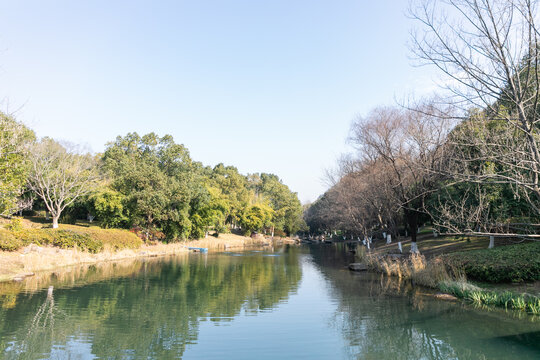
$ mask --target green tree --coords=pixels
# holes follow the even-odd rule
[[[91,195],[88,200],[91,211],[97,218],[103,228],[124,227],[129,218],[124,207],[124,202],[125,196],[119,192],[106,188]]]
[[[30,144],[34,141],[35,137],[34,133],[24,125],[18,122],[12,117],[0,111],[0,215],[10,215],[18,209],[17,203],[26,182],[29,169],[28,155]]]
[[[124,196],[123,204],[129,215],[128,224],[140,226],[146,231],[147,238],[154,232],[162,231],[168,240],[186,239],[192,232],[192,222],[190,218],[190,204],[197,190],[198,183],[195,179],[198,166],[192,162],[187,149],[182,145],[176,144],[170,135],[160,137],[153,133],[148,134],[141,137],[136,133],[130,133],[124,137],[118,136],[115,142],[109,144],[103,156],[105,167],[112,180],[112,188]]]

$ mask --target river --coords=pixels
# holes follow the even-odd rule
[[[540,359],[540,319],[523,314],[495,309],[478,309],[466,304],[435,299],[431,291],[371,273],[350,273],[345,266],[354,259],[344,244],[307,246],[285,246],[272,249],[212,254],[197,254],[106,263],[69,269],[50,274],[39,274],[20,283],[0,283],[0,358],[11,359],[357,359]]]

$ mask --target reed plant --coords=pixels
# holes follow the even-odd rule
[[[453,295],[478,306],[494,306],[517,310],[540,316],[540,298],[529,294],[518,294],[508,291],[495,291],[483,289],[467,281],[465,271],[454,263],[445,264],[443,258],[437,258],[427,261],[423,255],[414,254],[409,257],[401,259],[389,256],[378,257],[371,255],[366,256],[366,262],[369,268],[389,276],[397,277],[402,280],[409,280],[414,284],[438,289],[442,292]]]

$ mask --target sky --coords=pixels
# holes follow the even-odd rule
[[[351,122],[376,106],[393,104],[412,93],[428,93],[434,86],[434,69],[418,66],[409,49],[410,31],[416,24],[406,16],[408,2],[401,0],[242,0],[141,1],[131,0],[58,1],[46,0],[0,0],[0,110],[15,113],[16,118],[31,127],[39,137],[46,136],[87,146],[94,152],[102,152],[110,141],[129,132],[167,134],[188,148],[193,159],[211,166],[221,163],[235,166],[243,173],[267,172],[276,174],[305,202],[316,200],[328,187],[324,180],[325,169],[333,168],[340,154],[351,150],[346,143]]]

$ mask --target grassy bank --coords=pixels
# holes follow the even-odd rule
[[[530,294],[519,294],[509,291],[501,291],[484,289],[468,282],[466,272],[459,262],[449,262],[443,257],[436,257],[428,260],[422,255],[413,255],[402,258],[369,254],[363,258],[370,269],[376,271],[405,280],[410,281],[415,284],[436,289],[476,305],[493,306],[522,311],[535,315],[540,315],[540,298]],[[501,248],[503,253],[519,253],[530,249],[530,245],[521,250],[514,250]],[[471,258],[475,254],[469,254]]]
[[[540,298],[527,294],[518,294],[508,291],[501,292],[483,289],[467,282],[453,281],[444,281],[439,284],[439,288],[442,292],[453,295],[476,305],[493,306],[523,311],[535,315],[540,315]]]
[[[534,281],[540,280],[540,242],[534,242],[526,244],[518,244],[488,249],[455,252],[444,256],[445,261],[457,267],[463,268],[468,277],[475,280],[494,283]]]

